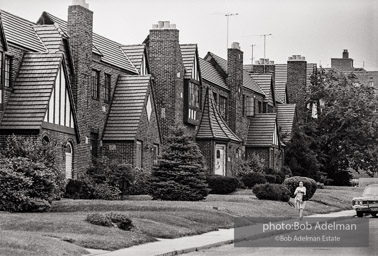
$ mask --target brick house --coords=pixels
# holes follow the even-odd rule
[[[39,140],[54,143],[59,166],[66,171],[66,178],[72,178],[72,170],[79,174],[92,164],[93,159],[100,158],[114,162],[130,163],[135,166],[150,169],[159,154],[161,138],[156,114],[155,97],[152,89],[153,80],[150,74],[146,46],[142,44],[138,45],[122,45],[93,32],[93,12],[89,10],[85,1],[77,1],[68,8],[68,22],[44,12],[36,24],[1,10],[2,49],[1,55],[7,64],[9,82],[2,81],[1,88],[0,131],[2,142],[8,134],[15,133],[29,136],[33,135]]]

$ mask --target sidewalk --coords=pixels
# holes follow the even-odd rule
[[[99,253],[95,255],[108,256],[172,256],[195,251],[223,245],[234,243],[234,228],[230,229],[223,229],[199,235],[174,239],[159,239],[159,241],[140,245],[111,252]],[[308,216],[306,217],[329,217],[352,216],[356,213],[353,209],[352,210],[344,211],[325,214],[319,214]]]

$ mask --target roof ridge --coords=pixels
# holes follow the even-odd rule
[[[37,24],[33,22],[22,17],[9,12],[2,9],[0,9],[0,16],[2,12],[4,12],[8,14],[23,20],[33,24],[34,25],[35,25]]]

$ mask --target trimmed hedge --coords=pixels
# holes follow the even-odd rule
[[[267,181],[263,174],[254,172],[250,172],[250,173],[243,175],[241,179],[245,186],[249,188],[253,188],[256,184],[263,184],[267,182]]]
[[[272,184],[266,183],[268,184],[259,184],[254,186],[252,190],[258,199],[263,200],[270,200],[288,202],[290,199],[290,192],[284,185],[278,184]]]
[[[298,176],[294,176],[294,177],[287,178],[283,183],[288,189],[290,192],[290,196],[294,198],[294,194],[295,190],[299,185],[299,182],[302,181],[304,186],[306,187],[306,196],[307,200],[311,199],[315,193],[317,188],[317,184],[315,180],[311,179],[312,178]]]
[[[264,176],[267,182],[270,183],[276,183],[276,176],[274,175],[269,174],[265,174]]]
[[[112,213],[104,214],[94,213],[92,214],[88,214],[86,218],[86,221],[92,224],[97,225],[109,227],[116,226],[120,229],[125,230],[130,230],[133,226],[132,221],[127,215],[118,213]]]
[[[229,194],[235,191],[240,186],[239,181],[237,178],[218,175],[207,175],[206,178],[210,191],[211,194]]]

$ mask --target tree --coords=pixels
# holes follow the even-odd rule
[[[193,141],[193,137],[185,131],[183,127],[177,127],[172,130],[172,134],[167,139],[167,146],[164,148],[162,156],[159,162],[158,166],[154,167],[152,173],[150,189],[150,194],[154,199],[194,201],[205,199],[209,192],[204,171],[204,162],[203,157],[197,144]]]
[[[292,149],[298,154],[307,154],[306,160],[315,157],[320,165],[320,170],[328,174],[328,178],[332,178],[335,185],[345,185],[349,183],[350,175],[347,169],[362,170],[372,173],[377,172],[378,160],[378,150],[376,146],[378,142],[378,116],[376,110],[378,103],[377,98],[372,87],[359,83],[354,74],[345,75],[334,71],[327,71],[320,69],[316,74],[311,77],[311,83],[306,100],[308,104],[316,104],[318,112],[317,117],[307,119],[302,125],[303,134],[293,138],[292,143],[297,144],[297,150],[293,145]],[[298,157],[294,157],[292,161],[297,161],[301,167],[306,164]],[[310,144],[306,144],[306,141],[310,141]]]

